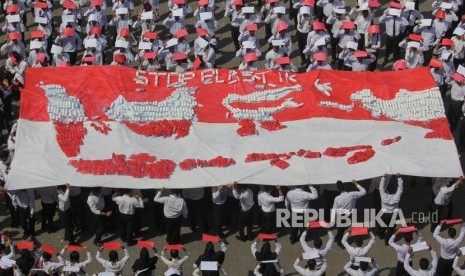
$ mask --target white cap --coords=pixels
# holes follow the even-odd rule
[[[409,1],[410,2],[406,2],[404,5],[405,9],[410,11],[415,10],[415,2]]]
[[[242,9],[242,13],[247,14],[251,14],[255,13],[255,8],[253,7],[249,7],[250,6],[246,7],[243,7]]]
[[[62,23],[65,23],[74,22],[74,15],[62,15],[61,20],[62,18]]]
[[[47,24],[48,22],[47,18],[43,17],[36,16],[34,19],[34,22],[40,24]]]
[[[116,8],[116,13],[117,15],[128,14],[128,9],[126,8],[118,8],[117,10]]]
[[[448,60],[452,54],[452,53],[447,51],[443,51],[440,57],[441,60]]]
[[[16,15],[7,15],[6,18],[9,23],[13,23],[20,22],[20,15],[18,14],[14,14]]]
[[[174,38],[171,39],[166,42],[166,48],[173,47],[171,46],[176,46],[178,43],[178,39]]]
[[[152,48],[152,44],[151,42],[141,41],[140,40],[138,47],[139,50],[150,50]]]
[[[184,11],[181,7],[180,9],[177,9],[172,12],[173,16],[178,17],[183,17],[184,15]]]
[[[242,42],[242,44],[245,49],[254,49],[256,48],[255,43],[254,41],[246,41]]]
[[[44,43],[42,41],[34,40],[30,42],[30,50],[37,49],[39,49],[43,47],[44,45]]]
[[[129,42],[121,39],[117,39],[119,40],[116,40],[115,44],[115,48],[123,48],[127,49],[129,45]]]
[[[461,35],[465,34],[465,29],[461,28],[462,27],[458,27],[454,30],[453,34],[456,35],[463,36]]]
[[[306,6],[301,6],[299,10],[299,14],[306,14],[310,15],[311,11],[310,7]]]
[[[422,26],[431,26],[432,22],[432,19],[421,19],[420,24]]]
[[[416,41],[411,41],[407,43],[407,48],[413,48],[420,49],[420,43]]]
[[[326,45],[326,41],[324,37],[322,37],[315,41],[315,46],[324,46]]]
[[[95,14],[90,14],[88,18],[88,21],[98,21],[97,15]]]
[[[285,11],[285,7],[279,6],[278,7],[274,7],[273,11],[274,11],[275,14],[283,14],[287,13]]]
[[[353,41],[348,41],[346,44],[346,48],[354,50],[357,50],[358,46],[358,43]]]
[[[465,67],[461,65],[459,65],[456,71],[456,72],[465,77]]]
[[[54,54],[61,54],[63,51],[63,47],[56,45],[52,45],[51,49],[51,53]]]
[[[345,8],[337,7],[338,8],[334,8],[333,11],[337,14],[344,14],[346,13],[346,9]]]
[[[84,44],[85,48],[96,48],[97,46],[97,39],[86,39],[85,41],[84,39]]]
[[[400,9],[390,8],[388,10],[388,14],[392,16],[395,16],[400,17],[401,13],[401,10]]]
[[[152,20],[153,18],[153,14],[150,10],[149,12],[145,12],[141,14],[141,20]]]
[[[209,43],[208,41],[202,38],[199,38],[197,41],[198,44],[201,49],[205,48]]]
[[[361,5],[360,6],[358,10],[361,11],[368,11],[369,9],[369,7],[368,2],[366,2]]]
[[[440,8],[444,10],[448,9],[452,9],[453,5],[452,3],[444,2],[442,2],[440,6]]]
[[[282,46],[284,45],[284,41],[282,40],[272,40],[271,42],[273,46]]]
[[[204,21],[209,20],[213,18],[213,16],[212,12],[201,12],[200,15],[200,20]]]

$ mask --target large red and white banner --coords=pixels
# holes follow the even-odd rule
[[[155,72],[149,73],[118,66],[85,67],[29,69],[26,73],[26,84],[21,96],[21,109],[16,141],[17,148],[8,180],[9,188],[13,189],[57,185],[65,183],[80,186],[95,186],[145,188],[171,187],[184,188],[217,185],[234,181],[243,183],[293,185],[310,183],[317,184],[333,183],[337,180],[365,179],[388,173],[435,177],[459,177],[462,173],[457,152],[445,116],[441,96],[427,68],[398,72],[364,72],[314,71],[302,74],[268,71],[251,72],[220,69],[180,73]]]

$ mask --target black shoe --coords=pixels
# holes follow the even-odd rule
[[[235,236],[236,239],[240,241],[245,242],[246,240],[246,238],[242,236]]]
[[[127,243],[127,247],[129,247],[137,244],[137,242],[133,240],[132,241],[128,241]]]
[[[25,233],[22,237],[21,240],[27,240],[30,235]]]
[[[337,242],[337,244],[341,249],[345,249],[345,246],[341,243],[343,242]]]
[[[103,245],[102,242],[99,241],[95,241],[92,243],[98,247],[101,247]]]

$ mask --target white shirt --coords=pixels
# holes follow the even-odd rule
[[[228,196],[227,189],[223,188],[221,191],[217,188],[219,187],[212,187],[212,202],[215,204],[220,205],[226,202]]]
[[[47,273],[52,274],[59,271],[57,270],[61,268],[64,266],[65,266],[65,260],[62,254],[60,254],[56,257],[58,258],[58,262],[51,262],[53,261],[45,262],[44,260],[43,264],[43,268]]]
[[[13,260],[13,257],[14,259],[16,253],[13,245],[10,245],[10,253],[7,255],[5,255],[1,256],[0,254],[0,259],[4,259]],[[7,269],[11,267],[11,265],[8,265],[0,264],[0,268],[3,269]]]
[[[410,246],[409,244],[405,244],[399,245],[394,242],[396,235],[392,235],[390,239],[389,240],[389,245],[395,249],[397,253],[397,257],[398,261],[403,263],[408,252],[408,250]],[[417,243],[422,242],[424,241],[423,237],[419,231],[417,234]],[[412,258],[413,254],[409,257]]]
[[[240,193],[235,189],[232,190],[234,198],[238,199],[240,202],[241,208],[243,212],[246,212],[252,209],[254,205],[253,194],[252,190],[249,188],[246,189],[246,190]]]
[[[366,194],[366,190],[361,186],[358,184],[356,184],[358,191],[348,192],[343,192],[335,198],[333,206],[337,214],[350,214],[353,210],[355,208],[356,200]]]
[[[453,268],[458,275],[461,276],[465,276],[465,270],[460,268],[458,265],[458,263],[459,257],[455,257],[453,264]]]
[[[285,204],[287,208],[289,208],[294,212],[298,213],[302,213],[307,209],[308,209],[309,200],[313,200],[318,198],[318,193],[316,189],[312,186],[310,186],[310,192],[303,191],[303,189],[298,187],[292,190],[287,193],[286,198]]]
[[[75,273],[79,276],[85,276],[87,275],[84,270],[85,267],[92,262],[92,254],[89,252],[86,253],[87,257],[87,260],[82,262],[76,263],[72,263],[69,261],[65,261],[65,266],[76,267],[78,267],[80,271]],[[62,254],[63,255],[65,250],[63,249],[60,254]]]
[[[30,208],[30,214],[33,215],[34,213],[35,201],[34,203],[35,198],[32,189],[27,189],[29,190],[23,190],[9,191],[13,206],[23,208],[23,209]]]
[[[347,233],[345,233],[341,241],[350,256],[350,261],[352,258],[359,257],[366,257],[372,246],[373,246],[375,242],[375,238],[374,234],[370,231],[370,240],[368,244],[366,246],[362,247],[353,247],[349,245],[347,241],[349,235],[348,231]],[[360,264],[356,261],[355,260],[354,265],[358,266]]]
[[[124,256],[122,260],[116,262],[114,265],[109,261],[102,259],[100,255],[102,253],[99,251],[97,251],[96,256],[97,261],[104,267],[106,273],[107,272],[111,272],[120,275],[122,275],[122,271],[124,266],[129,259],[129,252],[127,248],[125,248],[124,251]]]
[[[164,213],[165,217],[170,218],[177,218],[181,216],[181,215],[185,218],[187,218],[188,212],[186,204],[183,198],[173,195],[161,197],[161,191],[158,191],[156,195],[155,196],[154,201],[160,203],[164,203]]]
[[[70,190],[68,187],[65,192],[59,191],[58,192],[58,207],[60,211],[67,211],[70,207],[70,203],[69,198]]]
[[[405,258],[404,265],[405,270],[409,273],[410,276],[434,276],[437,268],[438,260],[436,252],[433,250],[431,250],[432,259],[431,266],[429,269],[425,270],[420,269],[418,270],[414,270],[409,263],[409,261],[411,258],[410,254],[407,254]]]
[[[282,196],[275,197],[264,191],[260,191],[262,192],[259,192],[257,197],[258,205],[261,206],[262,211],[266,213],[274,212],[275,210],[275,203],[277,202],[281,202],[284,200],[284,196],[280,195]]]
[[[327,265],[325,261],[320,269],[312,270],[307,269],[309,268],[304,268],[300,266],[299,265],[300,260],[301,259],[297,258],[293,265],[295,270],[301,275],[304,276],[319,276],[326,272]]]
[[[378,269],[377,270],[377,266],[376,262],[374,262],[372,267],[369,268],[365,271],[351,269],[352,263],[350,260],[344,267],[345,271],[351,276],[371,276],[376,274]]]
[[[454,259],[461,242],[463,240],[465,233],[465,224],[462,224],[461,228],[460,233],[457,237],[453,239],[449,238],[444,238],[440,236],[440,232],[442,226],[440,225],[437,226],[434,231],[433,236],[438,242],[441,246],[440,254],[441,258],[446,259]]]
[[[105,204],[104,200],[102,196],[96,196],[91,193],[90,193],[87,200],[87,203],[92,213],[99,215],[102,210],[104,209],[105,205]]]
[[[442,205],[444,206],[449,204],[450,203],[452,194],[456,187],[453,183],[450,187],[448,187],[444,184],[445,185],[441,186],[434,200],[434,203],[438,205]]]
[[[382,177],[380,183],[380,187],[379,189],[381,200],[382,211],[385,213],[394,213],[398,208],[399,203],[403,190],[403,182],[402,178],[398,177],[397,179],[398,185],[397,190],[395,194],[387,194],[385,191],[385,177]]]
[[[304,231],[301,236],[299,241],[304,251],[305,252],[318,251],[318,254],[322,256],[322,258],[319,258],[321,257],[315,259],[316,263],[316,268],[322,268],[323,265],[327,263],[325,258],[326,256],[329,252],[330,251],[335,239],[333,234],[332,231],[328,231],[328,241],[323,249],[318,249],[310,247],[307,243],[306,240],[307,231]]]
[[[135,208],[143,208],[144,206],[142,199],[142,198],[138,197],[140,198],[130,197],[129,195],[125,194],[123,195],[114,197],[113,200],[118,206],[120,213],[129,215],[133,215],[135,212]]]

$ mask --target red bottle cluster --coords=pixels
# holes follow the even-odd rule
[[[68,123],[66,124],[59,121],[54,121],[54,124],[56,132],[56,139],[60,147],[64,154],[68,157],[73,157],[77,156],[80,152],[80,148],[83,144],[83,140],[87,133],[87,129],[84,127],[82,122]]]

